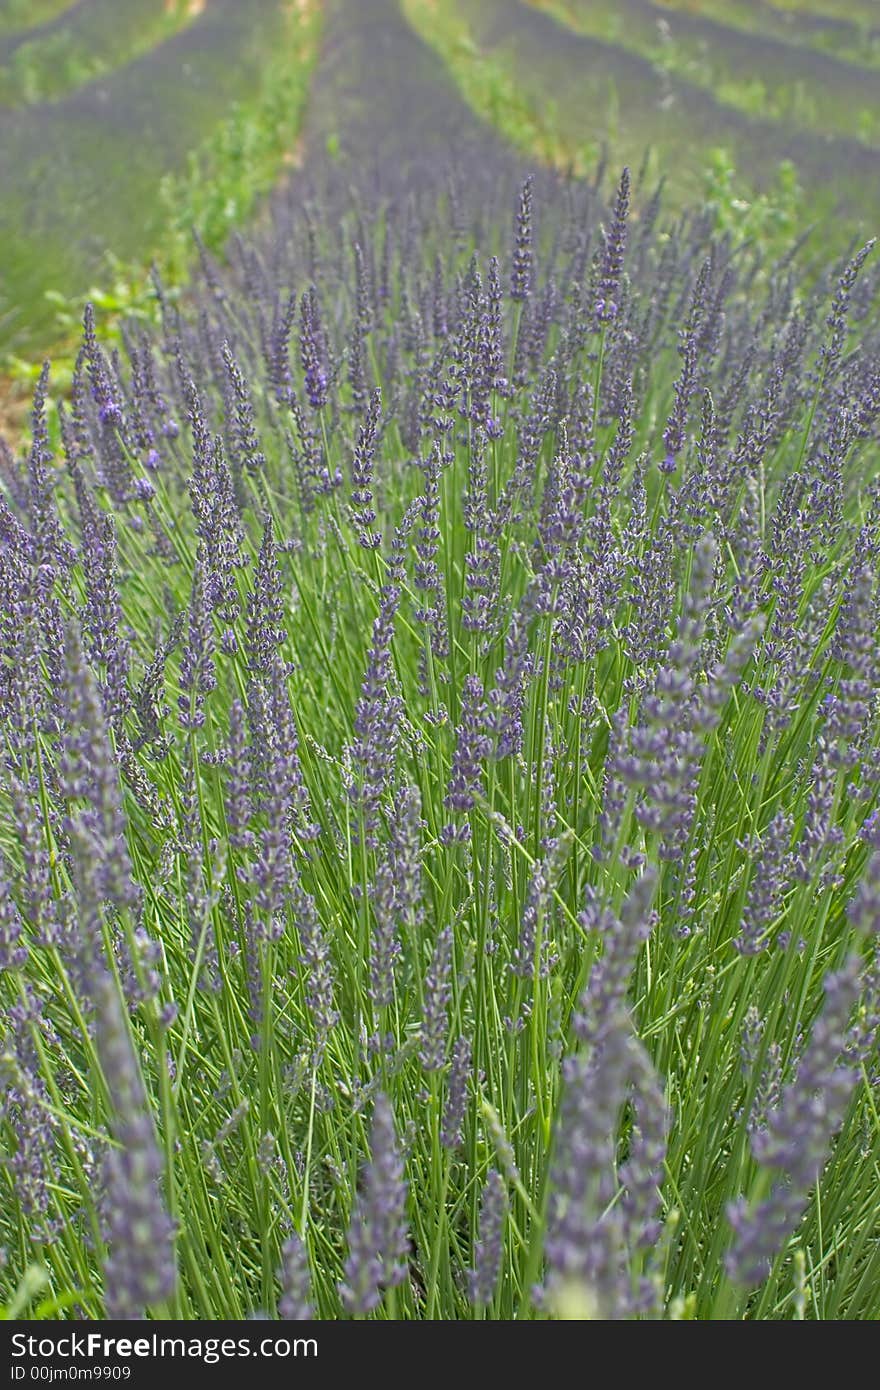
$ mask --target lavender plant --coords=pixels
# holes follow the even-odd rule
[[[55,1298],[84,1316],[472,1318],[877,1316],[880,1261],[876,1224],[880,667],[875,657],[880,563],[878,274],[861,249],[813,280],[714,236],[699,214],[668,222],[625,170],[615,195],[466,149],[446,192],[416,164],[380,193],[332,177],[274,208],[271,233],[203,270],[189,309],[108,356],[87,311],[81,359],[60,439],[45,428],[45,374],[35,400],[33,444],[10,474],[0,511],[0,715],[3,719],[0,1106],[0,1286],[9,1295],[36,1257]]]

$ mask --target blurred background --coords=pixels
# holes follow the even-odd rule
[[[327,161],[345,157],[349,68],[332,69],[339,94],[307,120],[316,65],[327,64],[321,26],[329,0],[0,0],[0,420],[13,429],[42,354],[56,358],[54,389],[61,392],[84,302],[94,301],[102,333],[112,338],[121,317],[153,314],[152,265],[172,292],[180,292],[200,247],[220,255],[231,234],[258,218],[267,196],[303,159],[304,128]],[[424,46],[426,62],[454,86],[470,109],[529,157],[594,180],[628,162],[650,183],[664,180],[667,205],[702,203],[721,227],[784,244],[800,237],[824,254],[880,227],[880,6],[873,0],[387,0]],[[383,111],[357,113],[382,142]]]

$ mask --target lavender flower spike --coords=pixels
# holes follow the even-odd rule
[[[371,529],[377,518],[374,507],[373,482],[373,466],[381,413],[381,392],[375,389],[366,405],[364,418],[360,426],[352,464],[352,478],[351,509],[352,523],[358,532],[359,544],[365,549],[376,549],[381,543],[381,536]]]
[[[301,303],[301,359],[307,396],[313,408],[320,411],[327,402],[329,378],[326,363],[326,349],[316,289],[314,287],[303,296]]]
[[[145,1310],[168,1299],[175,1289],[174,1226],[163,1204],[160,1188],[163,1166],[147,1099],[113,979],[105,971],[95,987],[97,1051],[113,1108],[111,1128],[116,1145],[106,1160],[106,1227],[109,1252],[104,1266],[106,1315],[111,1319],[132,1320],[143,1318]]]
[[[600,326],[612,321],[618,314],[620,293],[627,239],[627,229],[630,194],[630,170],[624,166],[616,196],[611,226],[605,234],[595,309],[596,321]]]
[[[461,720],[456,732],[457,739],[445,804],[456,811],[468,811],[473,805],[482,783],[482,761],[491,755],[492,743],[487,733],[487,717],[482,684],[478,676],[470,675],[465,679],[462,700]]]
[[[438,935],[434,953],[425,983],[425,1000],[420,1059],[425,1071],[439,1071],[444,1067],[448,1026],[448,1008],[452,997],[451,980],[453,936],[451,926],[446,926]]]
[[[552,1196],[545,1250],[547,1265],[546,1298],[560,1316],[624,1318],[648,1303],[648,1288],[637,1287],[635,1305],[630,1261],[634,1251],[643,1246],[653,1220],[656,1179],[664,1155],[665,1111],[660,1087],[633,1032],[626,993],[638,949],[650,930],[650,905],[657,877],[649,871],[635,884],[617,919],[609,912],[585,914],[584,925],[600,929],[605,939],[605,954],[594,968],[572,1027],[583,1048],[565,1059],[563,1066],[565,1085],[552,1177]],[[615,1201],[618,1192],[617,1151],[621,1110],[633,1095],[638,1129],[633,1151],[628,1194],[623,1202]]]
[[[371,1135],[371,1157],[353,1213],[348,1236],[349,1254],[345,1264],[345,1277],[338,1287],[346,1311],[353,1314],[366,1314],[377,1307],[384,1291],[401,1283],[405,1276],[408,1239],[406,1218],[407,1186],[404,1175],[404,1163],[395,1132],[394,1118],[390,1103],[382,1092],[376,1097]]]
[[[449,1150],[456,1150],[463,1141],[463,1127],[468,1098],[468,1087],[471,1071],[471,1042],[465,1037],[459,1037],[454,1044],[448,1081],[447,1098],[442,1121],[440,1137],[442,1146]]]
[[[825,1163],[831,1141],[844,1119],[859,1073],[846,1054],[849,1019],[861,991],[861,962],[853,954],[840,971],[828,976],[825,982],[825,1004],[794,1077],[783,1093],[778,1106],[768,1118],[766,1129],[755,1134],[752,1141],[753,1158],[760,1166],[788,1174],[774,1183],[769,1196],[751,1209],[745,1196],[729,1206],[727,1214],[735,1235],[725,1263],[729,1277],[741,1285],[759,1284],[797,1225],[811,1190]]]
[[[523,183],[520,193],[516,221],[516,229],[511,278],[510,295],[513,300],[522,302],[528,299],[531,292],[534,263],[532,244],[532,178],[528,177]]]
[[[107,361],[98,344],[95,328],[94,308],[90,302],[85,305],[83,317],[84,347],[89,370],[92,397],[97,406],[101,424],[116,425],[122,422],[122,411],[116,386],[112,379]]]
[[[505,1220],[507,1213],[507,1194],[503,1178],[495,1169],[491,1169],[484,1185],[481,1202],[479,1234],[474,1253],[474,1268],[469,1277],[470,1301],[478,1308],[487,1308],[495,1296],[502,1264]]]
[[[295,1232],[286,1242],[282,1250],[282,1263],[280,1273],[282,1292],[278,1305],[279,1316],[285,1320],[311,1320],[314,1316],[314,1309],[309,1301],[311,1293],[311,1280],[307,1248],[302,1239]]]

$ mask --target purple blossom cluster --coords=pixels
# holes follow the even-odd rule
[[[348,1236],[349,1253],[345,1265],[344,1281],[340,1288],[343,1303],[349,1312],[363,1314],[376,1307],[384,1291],[399,1285],[406,1275],[407,1233],[406,1213],[407,1193],[403,1160],[395,1129],[394,1116],[389,1101],[380,1093],[375,1100],[370,1147],[370,1159],[362,1190],[353,1214]]]
[[[842,1124],[858,1075],[859,1057],[847,1048],[851,1013],[862,989],[862,965],[855,955],[825,980],[825,1005],[792,1078],[759,1131],[752,1138],[753,1160],[763,1169],[778,1172],[767,1196],[750,1206],[745,1196],[730,1204],[727,1214],[735,1236],[727,1258],[728,1273],[738,1283],[755,1284],[765,1277],[771,1262],[783,1252],[788,1238],[795,1229],[810,1192],[825,1163],[832,1140]]]
[[[0,802],[0,997],[5,1012],[0,1119],[16,1249],[82,1230],[84,1270],[111,1317],[202,1305],[216,1285],[235,1313],[275,1297],[280,1316],[429,1314],[513,1315],[533,1306],[612,1318],[662,1314],[667,1266],[712,1283],[759,1284],[784,1254],[859,1099],[856,1072],[876,1077],[880,669],[876,649],[880,562],[880,335],[873,312],[880,280],[867,247],[807,281],[716,234],[702,213],[663,223],[660,199],[625,169],[616,191],[500,160],[489,178],[452,176],[440,197],[420,164],[352,192],[340,174],[273,208],[269,240],[234,243],[222,268],[206,252],[185,313],[156,284],[159,322],[108,351],[89,308],[69,399],[50,429],[48,370],[38,377],[28,448],[3,462],[0,507]],[[697,1149],[712,1185],[696,1195],[688,1182]],[[690,1203],[674,1241],[670,1207]],[[218,1277],[193,1273],[209,1249]],[[202,1164],[191,1207],[180,1196]]]
[[[573,1295],[596,1317],[623,1318],[652,1310],[657,1298],[656,1286],[646,1274],[633,1280],[631,1261],[636,1251],[648,1249],[656,1242],[668,1117],[663,1087],[634,1032],[628,1009],[627,990],[636,955],[651,928],[650,905],[655,886],[654,875],[647,872],[636,882],[618,919],[607,910],[589,909],[584,920],[600,929],[605,953],[594,968],[572,1025],[581,1047],[563,1063],[565,1088],[552,1181],[551,1211],[546,1250],[548,1270],[544,1297],[559,1309]],[[627,1160],[620,1165],[617,1156],[620,1111],[629,1101],[635,1118]],[[622,1200],[614,1201],[621,1187]]]

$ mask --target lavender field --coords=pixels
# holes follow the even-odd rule
[[[446,0],[403,0],[404,8],[427,40],[439,46],[455,66],[486,68],[508,97],[538,122],[549,126],[558,143],[576,161],[584,144],[593,163],[613,145],[639,167],[648,149],[654,154],[654,169],[679,199],[699,200],[706,162],[719,147],[725,149],[747,187],[760,190],[771,186],[782,162],[791,162],[805,190],[803,219],[831,225],[842,216],[873,224],[880,212],[877,190],[880,171],[880,69],[871,65],[872,48],[857,61],[816,52],[809,46],[693,16],[690,8],[628,0]]]
[[[279,30],[278,0],[208,0],[188,22],[118,67],[111,66],[118,45],[125,54],[126,36],[106,0],[82,0],[54,19],[52,39],[30,35],[31,67],[17,77],[18,49],[5,62],[0,48],[0,235],[5,249],[0,274],[0,348],[30,353],[51,339],[55,307],[45,296],[47,290],[72,297],[86,293],[99,280],[107,248],[124,260],[155,252],[169,226],[160,195],[161,179],[185,173],[190,152],[206,141],[224,115],[251,92]],[[51,84],[66,51],[78,53],[84,43],[100,75],[79,85]],[[138,0],[138,7],[162,18],[164,0]],[[37,99],[24,102],[29,80],[37,85]],[[96,39],[103,36],[97,58]]]
[[[739,113],[685,77],[661,121],[653,59],[616,43],[614,65],[634,133],[656,125],[655,156],[625,163],[626,138],[587,173],[530,154],[531,120],[489,116],[468,74],[555,90],[560,128],[587,123],[593,69],[615,46],[534,5],[328,0],[295,153],[256,215],[214,251],[199,236],[183,290],[153,270],[150,312],[106,321],[85,305],[66,392],[42,366],[26,432],[0,448],[0,1188],[0,1304],[8,1320],[873,1320],[880,1318],[880,650],[880,256],[875,245],[878,148],[867,139]],[[761,182],[790,157],[804,189],[823,187],[831,218],[809,237],[686,199],[665,173],[698,115],[705,154],[718,134]],[[87,84],[52,109],[0,113],[23,152],[0,169],[4,187],[27,177],[35,220],[42,202],[32,173],[77,116],[110,141],[96,86]],[[788,8],[752,3],[792,61],[871,70],[870,31],[860,7],[835,19],[848,41],[822,50],[818,2],[792,39]],[[178,101],[147,102],[149,55],[101,80],[161,165]],[[82,205],[55,229],[100,228],[86,180]],[[728,23],[718,0],[701,20]]]

